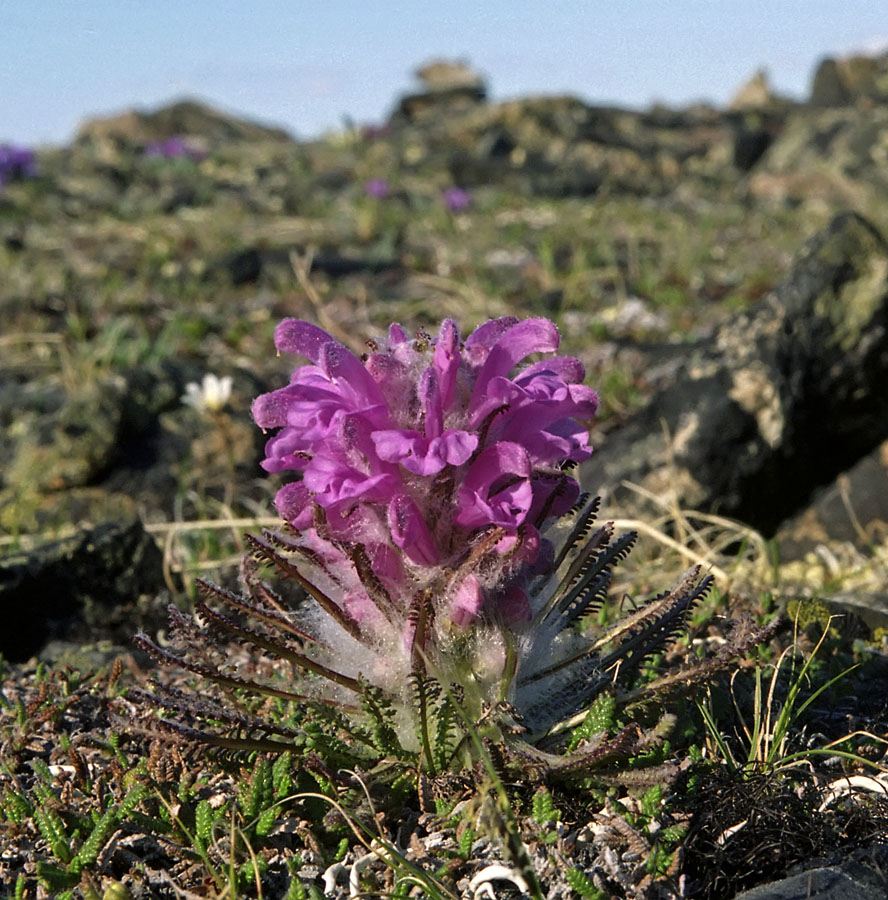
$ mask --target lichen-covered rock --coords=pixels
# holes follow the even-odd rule
[[[463,101],[464,87],[409,97],[390,120],[388,136],[393,152],[405,146],[420,154],[425,165],[444,165],[457,183],[472,186],[499,184],[530,194],[554,196],[589,196],[602,187],[621,192],[659,196],[691,177],[735,179],[734,144],[740,113],[723,113],[704,105],[678,111],[658,107],[646,112],[590,105],[573,96],[534,97],[494,104]]]
[[[124,414],[126,382],[120,375],[89,381],[71,388],[60,380],[50,380],[18,394],[18,402],[13,394],[4,394],[0,418],[11,426],[3,441],[11,444],[9,461],[1,477],[4,486],[16,485],[33,487],[41,491],[57,491],[94,483],[101,474],[110,468],[116,458]]]
[[[83,379],[81,384],[72,387],[53,377],[0,391],[0,450],[9,461],[0,471],[0,528],[11,533],[52,532],[60,523],[93,524],[135,509],[151,521],[168,517],[177,497],[199,488],[222,500],[232,494],[237,477],[250,478],[262,453],[262,435],[248,419],[247,403],[264,385],[243,370],[234,372],[236,397],[244,413],[236,416],[227,408],[209,414],[182,404],[187,382],[198,382],[205,371],[192,363],[168,361],[134,368],[127,373]]]
[[[887,148],[885,137],[888,133],[888,108],[881,104],[865,109],[851,106],[817,109],[800,109],[792,113],[782,125],[764,160],[749,181],[749,190],[754,197],[801,203],[829,204],[864,209],[868,201],[888,190],[888,169],[885,164]]]
[[[463,61],[433,60],[418,69],[416,75],[423,86],[423,91],[406,94],[400,100],[391,120],[396,123],[422,122],[445,115],[451,115],[464,112],[486,101],[487,91],[483,77]]]
[[[84,144],[137,146],[179,135],[197,136],[211,144],[227,143],[232,141],[291,140],[290,136],[281,129],[270,128],[224,114],[204,104],[191,100],[185,100],[153,111],[131,110],[108,117],[92,119],[82,124],[78,131],[77,141]]]
[[[672,383],[600,447],[587,465],[585,484],[596,491],[630,481],[657,493],[672,492],[686,507],[713,510],[738,518],[767,533],[806,503],[816,487],[826,484],[888,437],[888,395],[883,388],[888,377],[888,246],[872,226],[857,214],[842,214],[809,242],[785,282],[772,292],[754,312],[721,328],[712,345],[691,355]],[[614,489],[615,499],[627,503],[633,495],[623,487]]]

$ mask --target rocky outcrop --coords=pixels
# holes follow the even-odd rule
[[[151,111],[131,110],[108,117],[89,120],[80,126],[76,136],[76,143],[138,147],[177,136],[190,136],[199,139],[209,147],[239,141],[291,141],[291,137],[282,129],[264,126],[219,112],[204,104],[191,100],[185,100]]]
[[[400,100],[392,117],[394,123],[420,123],[443,116],[449,116],[462,113],[484,103],[487,97],[487,90],[483,77],[463,61],[432,60],[419,68],[415,74],[423,86],[423,90],[405,95]]]
[[[879,56],[855,55],[840,59],[826,57],[817,65],[813,78],[809,103],[815,107],[833,107],[859,103],[868,106],[888,100],[888,53]]]
[[[888,131],[888,107],[881,105],[866,109],[850,106],[820,109],[801,109],[794,112],[781,127],[766,156],[749,180],[749,191],[758,199],[770,199],[785,203],[814,203],[851,208],[865,208],[872,199],[888,189],[888,168],[885,164],[884,136]]]
[[[772,89],[768,75],[764,69],[759,69],[735,94],[729,104],[729,110],[736,111],[756,110],[769,107],[775,104],[777,98]]]
[[[446,167],[455,182],[467,186],[499,184],[526,194],[557,196],[588,196],[602,189],[618,193],[661,195],[687,179],[734,177],[733,150],[738,116],[702,106],[679,111],[657,108],[644,112],[590,105],[575,97],[567,95],[532,98],[443,110],[420,121],[395,114],[390,122],[392,144],[422,145],[424,163]]]
[[[888,436],[888,395],[883,388],[888,377],[888,245],[873,227],[857,214],[842,214],[809,242],[784,283],[775,289],[754,312],[721,328],[710,346],[691,353],[670,384],[653,398],[649,405],[608,438],[587,465],[584,481],[589,490],[609,492],[616,502],[631,502],[631,493],[621,484],[634,482],[657,494],[673,492],[685,507],[713,510],[737,518],[768,534],[809,500],[814,491],[872,450]]]

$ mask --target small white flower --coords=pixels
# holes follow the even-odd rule
[[[212,373],[204,374],[201,385],[191,382],[186,385],[186,391],[181,398],[183,403],[203,412],[217,412],[224,408],[231,396],[233,380],[231,376],[219,377]]]

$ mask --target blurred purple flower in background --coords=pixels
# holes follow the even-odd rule
[[[364,186],[364,192],[367,196],[382,199],[390,195],[391,190],[388,180],[381,178],[375,178],[367,181]]]
[[[472,198],[470,194],[466,189],[456,186],[452,186],[443,190],[441,195],[445,206],[450,212],[460,212],[468,210],[472,204]]]
[[[0,144],[0,186],[16,180],[34,177],[37,173],[35,154],[31,149],[10,144]]]
[[[360,133],[363,139],[367,141],[373,141],[386,136],[391,133],[391,127],[389,123],[379,124],[369,123],[362,126]]]
[[[175,135],[160,141],[153,141],[147,144],[144,151],[145,156],[153,158],[174,159],[186,158],[198,161],[204,158],[206,154],[201,150],[191,144],[183,137]]]
[[[311,364],[296,368],[287,387],[259,396],[253,403],[253,419],[264,429],[280,429],[267,443],[263,466],[268,472],[300,471],[304,477],[281,487],[274,503],[295,534],[294,545],[327,573],[343,614],[363,629],[378,629],[377,638],[408,652],[414,641],[418,601],[431,604],[425,638],[430,646],[448,641],[447,634],[485,623],[519,629],[531,620],[527,581],[552,559],[552,544],[540,534],[549,521],[566,513],[578,499],[579,487],[566,470],[591,456],[587,427],[599,405],[595,391],[583,385],[585,370],[578,359],[554,356],[518,369],[529,355],[555,353],[560,340],[555,325],[548,320],[505,317],[482,324],[463,341],[453,320],[444,320],[436,339],[421,332],[412,339],[400,325],[390,325],[387,339],[367,342],[371,352],[359,358],[316,325],[293,319],[282,321],[274,332],[277,350],[306,357]]]

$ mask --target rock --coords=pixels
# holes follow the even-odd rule
[[[843,79],[836,60],[832,58],[826,58],[818,65],[813,78],[810,99],[811,105],[820,107],[841,106],[848,103],[850,95]]]
[[[729,110],[740,111],[770,106],[775,100],[775,96],[772,90],[766,69],[759,69],[746,84],[740,88],[729,103]]]
[[[163,589],[162,554],[153,539],[146,533],[137,518],[105,523],[70,538],[50,543],[30,551],[11,554],[0,560],[0,612],[4,625],[0,633],[0,653],[12,662],[21,662],[38,653],[47,641],[54,639],[84,643],[109,640],[119,645],[126,644],[135,629],[162,621],[162,611],[154,598]]]
[[[469,110],[486,100],[485,93],[480,88],[458,86],[450,88],[411,94],[403,96],[390,120],[391,124],[414,123],[430,120],[440,115],[451,115]]]
[[[57,491],[93,483],[114,463],[124,418],[126,380],[119,376],[110,376],[81,384],[70,390],[60,383],[52,380],[29,386],[29,390],[0,393],[0,419],[7,427],[0,441],[12,443],[2,480],[5,485],[26,485],[40,491]]]
[[[465,112],[485,102],[487,93],[483,78],[466,63],[459,61],[434,60],[421,67],[416,73],[424,88],[421,92],[407,94],[401,98],[391,118],[391,124],[417,123],[444,115],[450,116]]]
[[[846,542],[854,544],[864,550],[888,542],[888,440],[883,443],[840,475],[832,484],[817,491],[811,503],[801,512],[783,524],[775,536],[780,559],[796,559],[813,550],[819,545]]]
[[[262,257],[259,250],[253,246],[227,254],[221,261],[219,265],[228,274],[233,285],[241,285],[255,282],[259,279],[262,269]],[[207,272],[212,271],[214,267],[210,267]]]
[[[814,73],[810,97],[811,105],[817,107],[831,107],[862,103],[866,106],[888,100],[888,53],[878,56],[856,55],[843,59],[825,58],[819,64]]]
[[[466,62],[437,59],[424,64],[416,71],[416,75],[423,84],[427,91],[435,91],[450,90],[454,88],[474,88],[486,92],[483,77]]]
[[[233,142],[252,142],[264,140],[291,141],[291,137],[281,129],[268,127],[221,113],[204,104],[190,100],[184,100],[152,111],[130,110],[108,117],[89,120],[79,127],[75,142],[99,147],[116,146],[143,147],[154,141],[164,140],[177,136],[186,136],[202,139],[210,147]]]
[[[588,196],[603,188],[620,193],[661,196],[691,178],[737,177],[732,160],[736,113],[729,116],[704,106],[681,111],[658,109],[642,112],[589,105],[570,95],[532,98],[453,109],[438,108],[434,115],[410,119],[394,117],[392,123],[407,129],[411,139],[422,143],[425,161],[446,166],[455,182],[470,188],[497,184],[521,193],[545,196]]]
[[[0,469],[0,527],[12,533],[38,533],[57,528],[58,522],[95,523],[137,507],[148,518],[170,517],[178,493],[198,486],[222,497],[237,473],[254,473],[262,456],[263,437],[246,414],[247,402],[267,387],[245,371],[232,370],[237,400],[245,412],[235,417],[228,409],[209,416],[181,403],[188,382],[199,383],[206,370],[192,362],[167,361],[88,381],[68,389],[54,377],[0,389],[0,453],[10,462]]]
[[[773,136],[766,128],[750,128],[742,127],[738,132],[734,142],[733,161],[735,166],[742,171],[749,171],[767,151],[773,140]]]
[[[749,181],[750,192],[757,198],[772,197],[783,200],[834,208],[865,208],[870,197],[883,195],[888,189],[888,171],[883,162],[880,147],[888,125],[888,108],[884,104],[867,109],[851,106],[839,108],[801,109],[793,112],[781,127],[765,158]]]
[[[859,215],[849,213],[838,216],[808,243],[785,282],[768,295],[755,311],[721,328],[712,345],[692,353],[669,385],[654,396],[649,405],[606,439],[586,466],[584,482],[589,490],[609,493],[617,503],[631,504],[633,495],[623,482],[637,483],[658,496],[670,491],[685,508],[704,509],[735,517],[768,534],[809,500],[814,491],[872,450],[888,436],[888,395],[883,388],[888,378],[888,246],[875,229]]]
[[[778,881],[756,887],[735,896],[732,900],[884,900],[888,886],[888,880],[883,872],[853,863],[827,866],[807,870]]]

